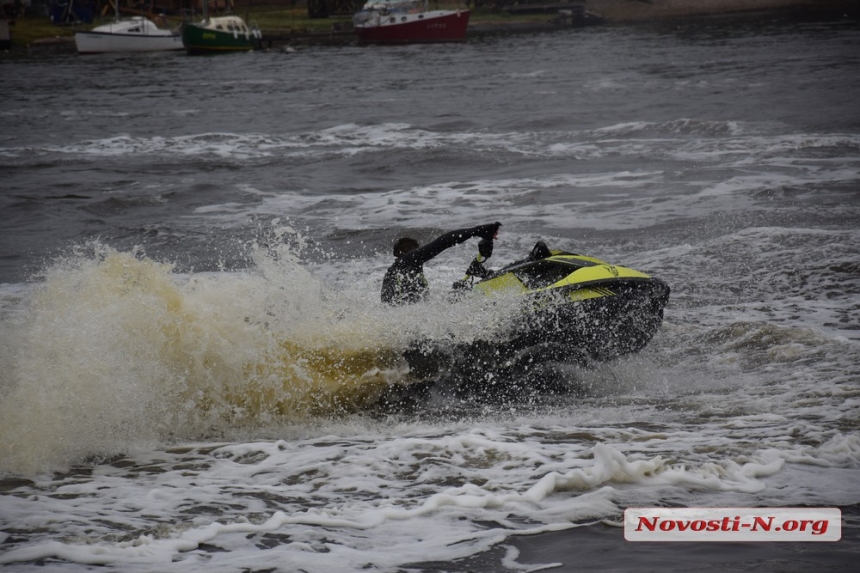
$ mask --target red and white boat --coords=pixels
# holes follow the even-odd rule
[[[354,17],[354,26],[360,44],[403,44],[414,43],[459,42],[465,41],[470,13],[468,10],[427,10],[427,0],[369,0]]]

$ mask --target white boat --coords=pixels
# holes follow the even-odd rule
[[[148,52],[178,50],[183,50],[182,36],[176,31],[162,29],[150,20],[141,16],[137,16],[120,20],[117,9],[117,20],[111,23],[97,27],[90,31],[80,31],[75,33],[75,44],[79,54],[89,54],[115,52]]]

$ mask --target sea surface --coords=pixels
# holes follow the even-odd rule
[[[66,49],[44,48],[0,58],[0,567],[9,571],[314,572],[669,570],[854,570],[860,551],[860,23],[791,21],[718,19],[475,38],[460,46],[320,47],[207,57],[176,54],[77,56]],[[491,371],[469,370],[488,388],[476,397],[433,394],[407,408],[379,408],[374,401],[392,386],[408,392],[411,376],[400,355],[416,341],[482,339],[506,320],[507,307],[451,302],[447,292],[475,255],[475,241],[450,249],[425,267],[433,294],[424,305],[383,307],[378,296],[394,238],[410,234],[425,242],[445,230],[503,222],[490,267],[523,257],[537,240],[653,274],[673,288],[662,330],[641,353],[602,364],[544,364],[556,392],[493,393]],[[842,509],[842,541],[827,543],[648,544],[623,541],[623,509],[649,507],[836,507]],[[523,372],[522,387],[537,381],[540,372]]]

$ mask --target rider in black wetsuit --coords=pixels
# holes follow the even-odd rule
[[[423,273],[423,264],[447,249],[474,237],[480,237],[488,241],[494,240],[502,223],[496,223],[452,231],[440,236],[430,243],[422,247],[412,238],[401,238],[395,243],[394,250],[395,261],[387,271],[383,280],[381,298],[384,303],[393,304],[409,304],[419,302],[426,297],[428,285]]]

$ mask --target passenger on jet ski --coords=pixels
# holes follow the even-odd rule
[[[457,230],[443,234],[425,246],[420,246],[417,240],[407,237],[397,240],[394,246],[395,261],[387,271],[383,280],[381,295],[382,302],[395,305],[416,303],[425,299],[428,291],[428,284],[423,272],[423,265],[447,249],[474,237],[480,237],[490,245],[489,251],[492,252],[492,242],[497,237],[501,222]]]

